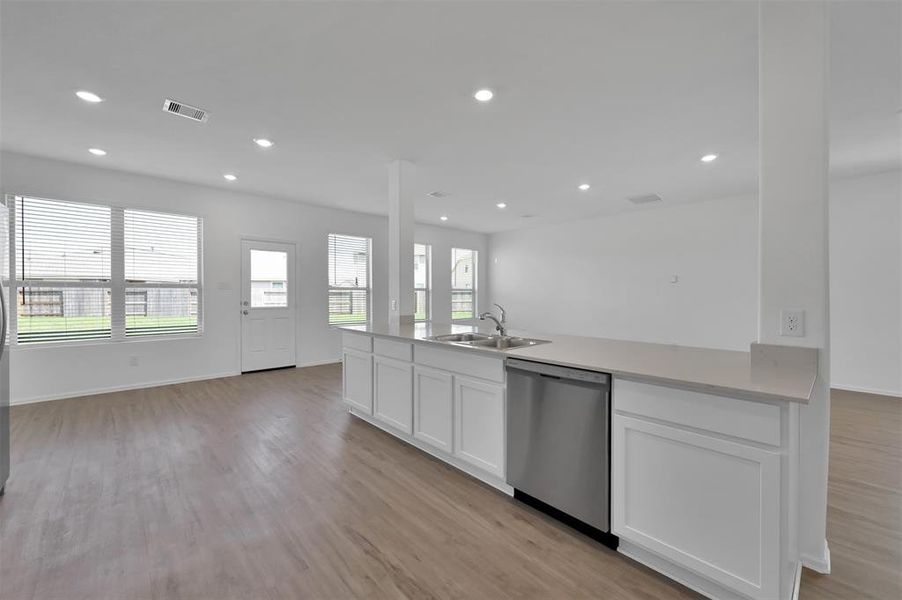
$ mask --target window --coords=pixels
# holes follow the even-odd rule
[[[451,300],[452,320],[469,319],[476,317],[476,289],[477,251],[468,249],[452,248],[451,277]]]
[[[251,308],[272,307],[284,308],[288,306],[287,284],[288,254],[283,251],[274,251],[251,249],[250,254],[251,286]]]
[[[15,229],[15,258],[13,266],[18,309],[16,319],[17,343],[23,343],[110,338],[112,333],[110,308],[111,280],[111,207],[105,206],[56,201],[18,196],[13,204]]]
[[[333,234],[328,235],[328,298],[329,324],[344,324],[365,323],[369,320],[370,306],[370,262],[371,240],[367,238]]]
[[[125,313],[125,333],[126,337],[163,334],[196,333],[199,328],[196,299],[200,288],[199,283],[200,228],[198,217],[124,209]]]
[[[17,306],[11,328],[18,344],[123,338],[136,335],[198,332],[200,328],[200,275],[201,223],[200,218],[127,209],[102,205],[24,197],[16,197],[10,209],[14,231],[11,276],[15,283]]]
[[[431,246],[422,244],[414,244],[414,278],[415,300],[415,321],[428,321],[431,317]]]

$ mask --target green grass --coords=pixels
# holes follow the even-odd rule
[[[74,317],[39,316],[19,316],[17,320],[18,332],[23,333],[44,333],[70,331],[106,330],[111,328],[111,320],[109,316],[103,317],[86,316]],[[126,327],[135,328],[183,327],[197,324],[196,316],[178,317],[180,316],[160,317],[126,316]]]
[[[359,324],[363,324],[367,322],[366,314],[344,314],[342,315],[336,315],[330,318],[329,324],[332,325]]]

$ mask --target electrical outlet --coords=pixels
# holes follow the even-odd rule
[[[128,361],[129,359],[129,366],[132,367],[138,367],[139,365],[139,357],[135,355],[130,355]]]
[[[804,316],[804,310],[798,309],[783,309],[781,312],[781,317],[780,336],[805,337]]]

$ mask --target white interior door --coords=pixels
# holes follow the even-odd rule
[[[258,241],[244,239],[242,243],[242,347],[241,368],[242,372],[293,366],[296,364],[295,321],[296,316],[295,265],[295,244]]]

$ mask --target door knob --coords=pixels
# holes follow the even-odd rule
[[[247,310],[242,310],[242,314],[244,315],[248,315],[249,313],[249,311]]]
[[[245,301],[242,302],[242,305],[246,307],[247,306],[249,305],[249,302],[245,300]]]

